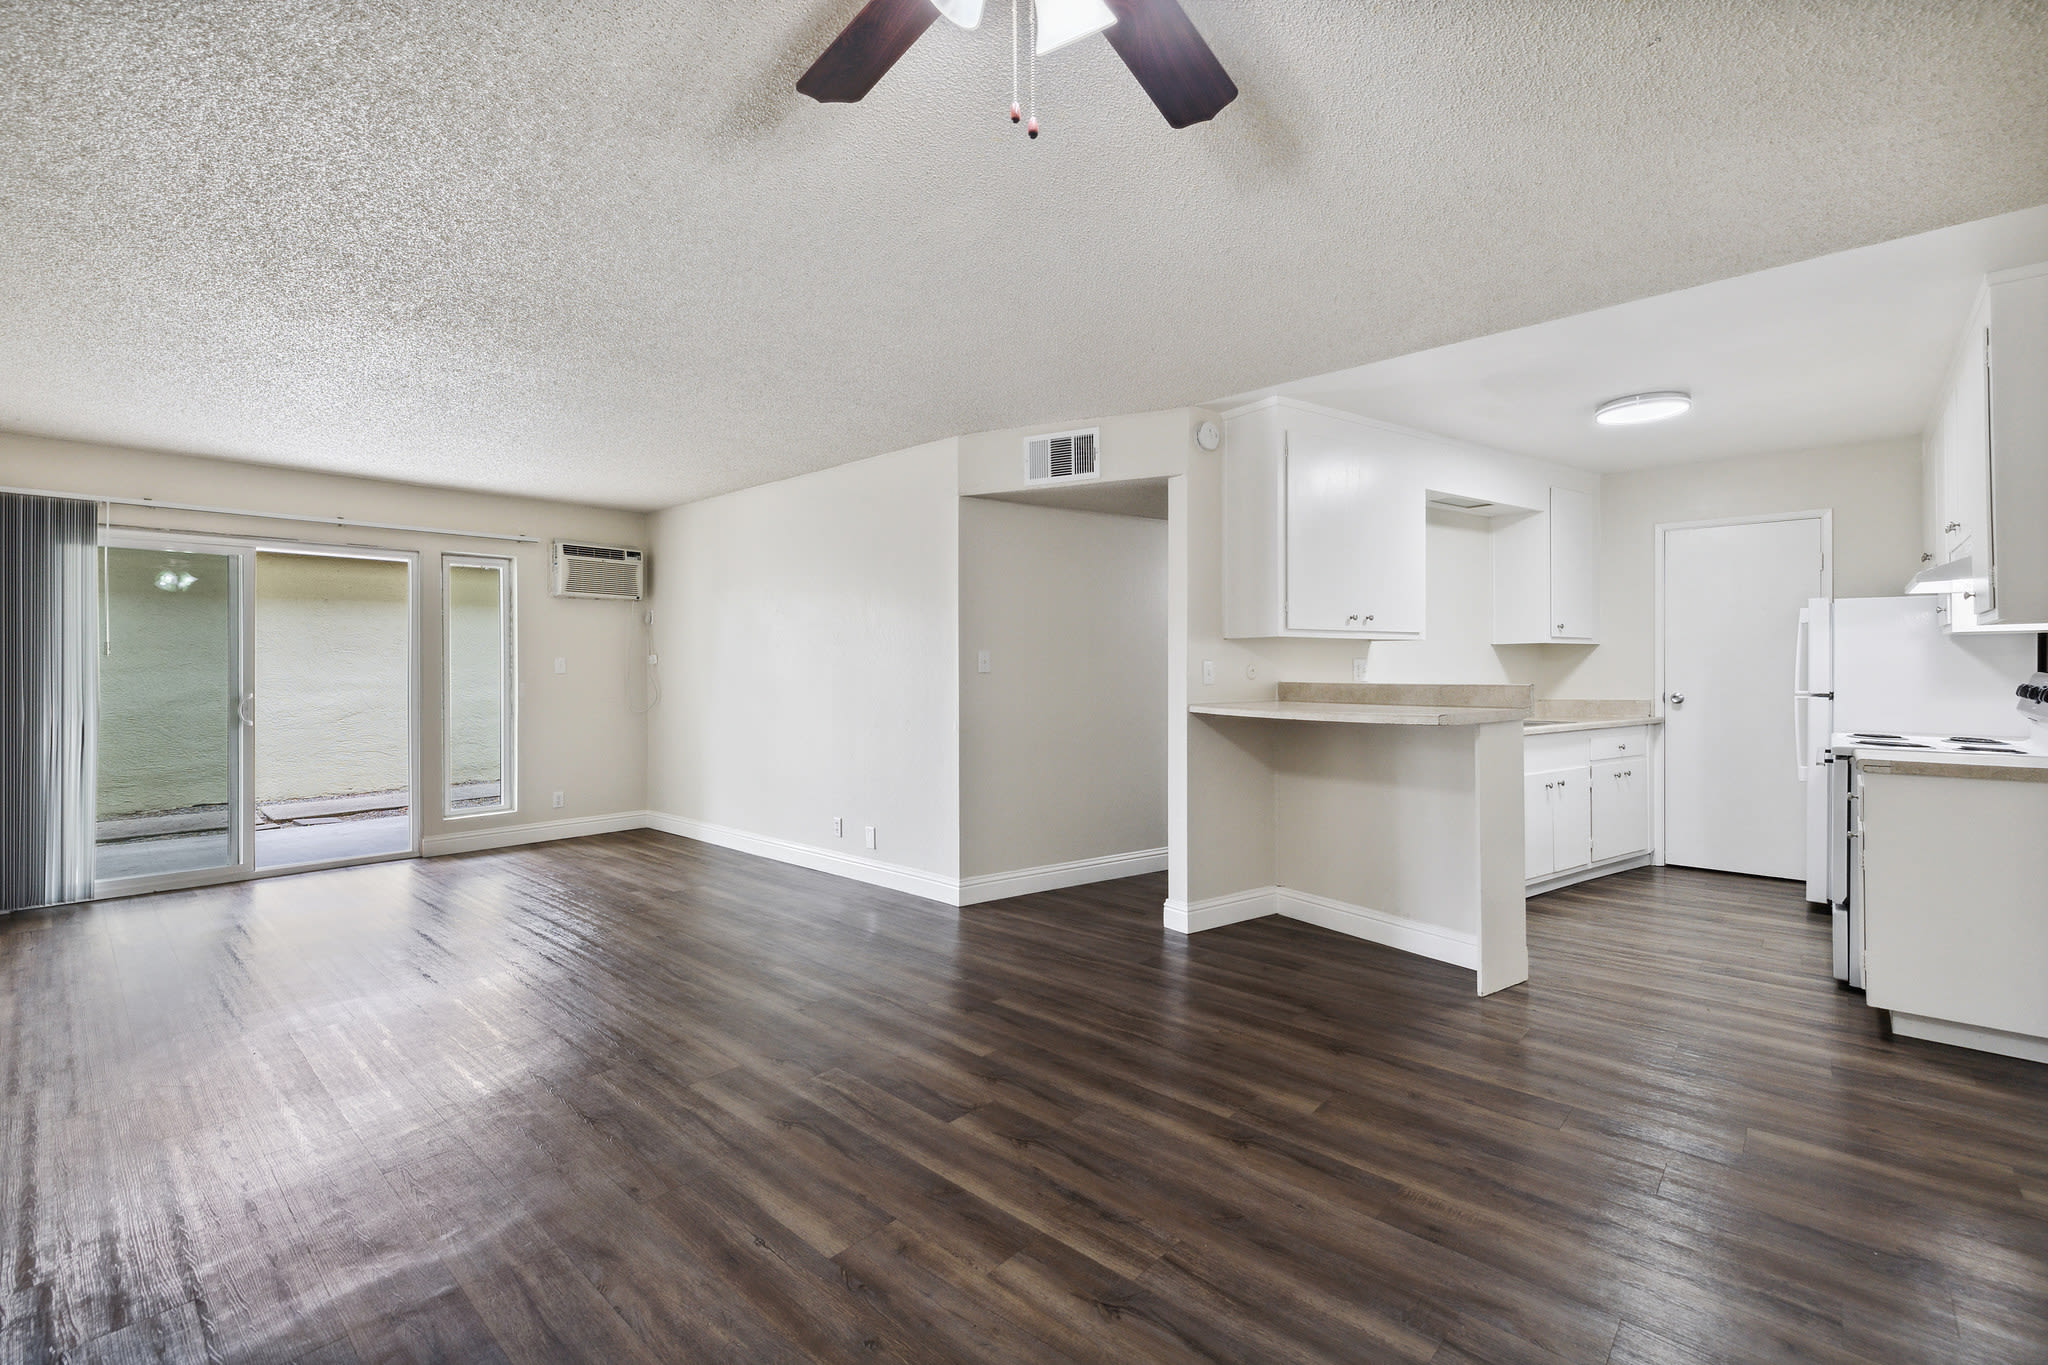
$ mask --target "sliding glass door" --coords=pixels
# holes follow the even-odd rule
[[[102,895],[194,885],[277,871],[404,856],[418,849],[416,562],[407,553],[117,534],[102,537],[96,889]]]
[[[112,541],[100,549],[99,725],[95,881],[100,892],[203,882],[244,873],[251,866],[247,793],[249,742],[246,555],[235,549],[196,549],[171,541]]]

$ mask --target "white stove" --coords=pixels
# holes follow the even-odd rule
[[[1982,735],[1944,735],[1874,731],[1862,732],[1839,732],[1833,735],[1830,747],[1837,753],[1860,749],[1915,750],[1960,754],[2033,755],[2048,754],[2048,748],[2038,733],[2024,738]]]

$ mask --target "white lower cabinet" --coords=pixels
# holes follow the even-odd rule
[[[1525,747],[1525,878],[1533,884],[1646,853],[1650,850],[1650,809],[1646,729],[1627,727],[1530,737]]]
[[[1584,867],[1591,863],[1592,819],[1588,768],[1551,769],[1525,776],[1526,852],[1526,878],[1533,880]]]
[[[1595,863],[1646,852],[1649,847],[1650,806],[1645,756],[1596,762],[1591,769],[1592,859]]]

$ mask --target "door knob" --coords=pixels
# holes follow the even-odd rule
[[[1674,706],[1682,706],[1686,699],[1683,693],[1674,692],[1669,694],[1668,699],[1670,704]]]

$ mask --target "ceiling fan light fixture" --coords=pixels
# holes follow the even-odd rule
[[[1684,414],[1692,407],[1690,393],[1674,390],[1650,392],[1615,398],[1601,404],[1595,412],[1595,422],[1604,426],[1630,426],[1667,420]]]
[[[1043,56],[1108,28],[1118,21],[1103,0],[1034,0],[1037,17],[1035,55]]]
[[[980,25],[984,8],[984,0],[932,0],[933,4],[944,17],[962,29],[975,31]]]

